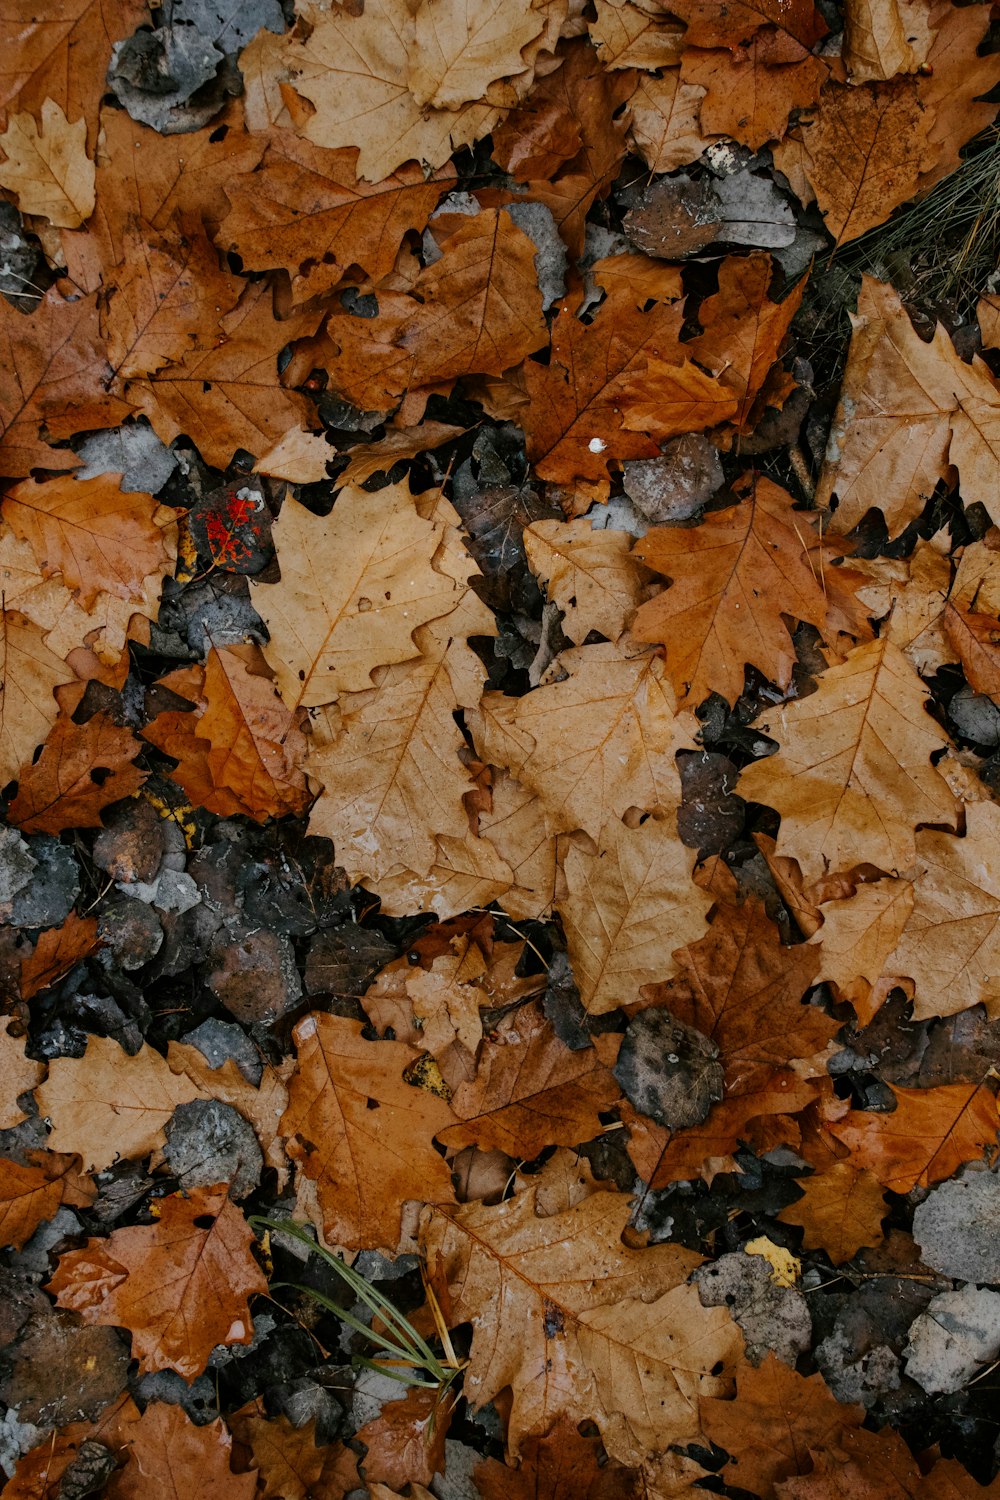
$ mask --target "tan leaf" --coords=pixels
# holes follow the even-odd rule
[[[267,1290],[267,1282],[249,1251],[255,1239],[241,1212],[228,1200],[226,1184],[162,1199],[156,1223],[115,1230],[108,1239],[90,1239],[84,1247],[62,1255],[48,1287],[60,1306],[73,1309],[88,1323],[125,1327],[132,1334],[132,1350],[143,1372],[173,1368],[189,1382],[202,1373],[214,1346],[250,1343],[254,1334],[247,1297]]]
[[[21,767],[30,761],[37,746],[44,741],[58,716],[58,705],[54,696],[55,687],[72,679],[71,670],[44,644],[42,631],[17,610],[4,609],[0,621],[0,682],[4,683],[0,703],[0,783],[5,784],[16,776]]]
[[[24,1164],[5,1159],[0,1162],[0,1244],[20,1250],[42,1222],[52,1219],[60,1205],[67,1200],[78,1206],[88,1206],[96,1195],[96,1188],[78,1174],[78,1158],[46,1151],[29,1154]]]
[[[504,908],[514,920],[542,919],[549,913],[554,899],[556,875],[555,842],[548,835],[541,799],[504,771],[497,771],[493,778],[490,809],[479,814],[479,831],[511,869],[514,883],[504,895]]]
[[[8,1130],[25,1119],[25,1113],[16,1102],[19,1096],[34,1089],[45,1073],[43,1064],[27,1057],[25,1050],[25,1039],[11,1036],[4,1026],[0,1025],[0,1129]]]
[[[171,507],[157,507],[148,494],[121,491],[119,474],[104,474],[84,481],[66,477],[43,481],[27,480],[6,491],[2,513],[18,536],[29,542],[46,577],[60,573],[66,586],[76,592],[84,609],[91,608],[102,591],[132,602],[141,601],[144,581],[150,574],[164,574],[172,564],[176,513]]]
[[[252,1453],[256,1475],[265,1483],[261,1500],[307,1500],[314,1494],[323,1475],[329,1449],[316,1445],[316,1420],[312,1418],[297,1429],[282,1412],[275,1418],[266,1417],[263,1400],[259,1399],[226,1417],[227,1424],[235,1439]]]
[[[572,1052],[558,1038],[537,1004],[532,1004],[499,1024],[481,1049],[475,1077],[455,1090],[450,1103],[462,1123],[443,1130],[440,1138],[451,1148],[475,1144],[485,1150],[501,1150],[517,1159],[533,1159],[547,1146],[568,1146],[591,1138],[601,1131],[600,1111],[612,1109],[622,1092],[607,1063],[592,1047]]]
[[[914,886],[910,880],[882,880],[859,885],[853,896],[822,903],[823,925],[809,940],[820,947],[821,965],[817,979],[835,984],[844,999],[849,999],[857,1008],[868,1004],[872,989],[884,977],[894,976],[898,971],[888,963],[913,910]]]
[[[915,333],[896,292],[889,285],[864,277],[845,376],[816,497],[818,505],[827,505],[835,495],[839,502],[830,527],[843,533],[856,526],[870,507],[881,507],[891,535],[895,535],[919,514],[938,480],[946,476],[949,464],[958,468],[966,503],[980,502],[999,517],[995,479],[1000,443],[1000,391],[983,361],[977,358],[967,365],[958,357],[943,327],[937,326],[931,343],[924,343]]]
[[[62,925],[41,933],[32,953],[21,961],[20,982],[22,998],[28,1000],[52,984],[99,945],[96,917],[82,917],[71,911]]]
[[[151,1401],[137,1423],[128,1430],[127,1464],[113,1475],[106,1492],[109,1500],[141,1500],[148,1495],[153,1475],[159,1500],[253,1500],[257,1483],[256,1473],[233,1475],[230,1465],[232,1438],[221,1418],[207,1425],[194,1426],[180,1406]]]
[[[913,905],[894,950],[886,958],[884,973],[911,978],[916,986],[913,1015],[916,1021],[957,1012],[982,1003],[992,1018],[1000,1014],[1000,883],[995,876],[993,851],[1000,832],[1000,808],[990,801],[966,806],[966,837],[958,838],[929,829],[918,832]]]
[[[243,813],[257,820],[302,812],[311,797],[301,767],[307,743],[296,714],[290,713],[282,701],[258,649],[253,646],[210,648],[202,675],[198,701],[200,713],[164,711],[144,727],[143,736],[180,762],[172,775],[195,804],[224,817]]]
[[[882,1237],[881,1222],[887,1211],[882,1187],[872,1173],[848,1161],[834,1163],[816,1174],[801,1181],[803,1196],[794,1203],[783,1208],[777,1217],[781,1222],[798,1226],[804,1230],[803,1244],[809,1249],[826,1251],[835,1266],[851,1259],[861,1248],[878,1244]]]
[[[711,48],[725,46],[736,49],[763,27],[776,27],[778,45],[809,50],[827,33],[827,25],[812,0],[731,0],[722,8],[712,0],[671,0],[671,12],[687,23],[686,39],[689,45]]]
[[[932,34],[929,26],[926,8],[911,0],[847,0],[845,7],[845,42],[843,56],[852,84],[887,80],[901,73],[913,73],[926,61]]]
[[[305,123],[304,135],[311,141],[325,147],[359,147],[357,174],[370,182],[381,182],[407,161],[428,162],[433,169],[442,166],[454,150],[487,134],[500,115],[489,105],[477,102],[459,108],[425,109],[410,92],[410,71],[416,45],[416,26],[412,12],[398,0],[369,0],[362,15],[310,6],[306,10],[313,29],[307,42],[292,49],[295,89],[313,104],[315,111]]]
[[[515,0],[501,11],[487,0],[424,0],[415,10],[415,33],[409,61],[408,88],[418,105],[450,110],[481,99],[492,82],[526,70],[520,52],[543,30],[543,17],[530,0]]]
[[[610,69],[638,68],[653,71],[670,67],[678,61],[683,50],[684,29],[668,16],[663,15],[657,3],[643,5],[632,0],[596,0],[596,19],[588,22],[588,32],[603,65]]]
[[[430,1093],[407,1083],[403,1074],[420,1056],[414,1049],[397,1042],[362,1041],[362,1024],[335,1016],[315,1013],[302,1020],[294,1031],[299,1061],[290,1086],[290,1102],[280,1126],[289,1154],[316,1183],[325,1232],[330,1242],[356,1248],[394,1248],[399,1240],[401,1211],[404,1200],[454,1201],[449,1169],[433,1147],[432,1137],[456,1119],[447,1103]]]
[[[250,1083],[232,1059],[228,1057],[221,1067],[213,1068],[198,1048],[190,1044],[170,1041],[167,1050],[167,1060],[172,1073],[183,1076],[197,1089],[201,1097],[209,1097],[229,1105],[240,1113],[254,1129],[266,1161],[278,1174],[279,1183],[283,1185],[288,1169],[283,1147],[278,1137],[278,1123],[288,1104],[287,1079],[294,1067],[289,1057],[276,1066],[264,1061],[259,1085]]]
[[[567,649],[558,659],[566,679],[544,686],[519,699],[489,692],[466,718],[483,760],[506,769],[524,786],[540,798],[551,833],[583,829],[596,839],[609,818],[621,818],[633,806],[645,812],[672,811],[680,804],[680,785],[674,755],[696,728],[687,714],[677,716],[663,665],[655,655],[631,656],[609,643]]]
[[[416,457],[461,435],[464,429],[450,424],[425,420],[416,427],[400,429],[390,428],[383,439],[354,449],[346,466],[338,476],[338,485],[362,485],[376,473],[388,473],[397,462]]]
[[[772,48],[767,34],[759,35],[738,51],[687,49],[681,61],[682,86],[694,86],[706,91],[700,106],[700,126],[705,135],[727,135],[754,150],[785,135],[791,111],[815,104],[828,73],[828,65],[802,48],[800,61],[785,60],[781,66],[770,66]]]
[[[831,1133],[850,1151],[855,1166],[869,1169],[887,1189],[905,1194],[917,1185],[925,1187],[952,1175],[963,1162],[981,1159],[985,1148],[995,1147],[998,1125],[996,1099],[982,1083],[959,1083],[921,1089],[893,1088],[897,1108],[884,1114],[853,1110],[842,1120],[830,1124]]]
[[[267,452],[260,457],[253,471],[296,484],[311,484],[327,479],[327,466],[337,453],[324,435],[305,431],[301,428],[292,428]]]
[[[578,646],[593,629],[615,643],[623,633],[643,595],[641,572],[629,558],[629,539],[625,533],[605,529],[596,531],[587,518],[569,522],[539,521],[525,528],[522,536],[530,567],[545,585],[548,596],[558,604],[564,615],[562,624],[565,634]]]
[[[740,795],[772,805],[782,814],[776,852],[797,859],[807,881],[867,862],[888,873],[905,872],[916,858],[914,830],[918,822],[954,825],[958,806],[946,782],[930,761],[949,742],[926,712],[924,686],[897,646],[882,638],[852,651],[843,664],[824,673],[816,693],[783,706],[759,727],[779,741],[778,754],[750,766],[740,777]]]
[[[734,509],[712,511],[696,529],[654,528],[636,543],[632,556],[672,581],[668,588],[640,607],[632,628],[637,640],[661,642],[667,647],[667,668],[680,702],[700,702],[714,690],[734,703],[744,688],[744,665],[751,664],[784,689],[788,687],[796,661],[795,647],[783,616],[811,623],[822,631],[826,625],[827,595],[823,587],[823,548],[804,517],[795,515],[788,493],[764,477],[736,486],[744,503]]]
[[[450,612],[461,594],[452,579],[436,571],[432,563],[442,538],[441,529],[420,517],[405,482],[372,494],[351,487],[341,490],[331,514],[321,519],[289,497],[272,531],[282,572],[279,585],[252,583],[252,598],[272,637],[265,653],[288,709],[331,703],[339,692],[368,690],[374,668],[418,656],[412,633],[420,625]]]
[[[131,764],[143,747],[129,729],[116,726],[104,713],[96,713],[82,726],[65,717],[59,717],[37,761],[21,770],[17,795],[7,812],[10,821],[25,832],[59,834],[67,828],[101,827],[102,811],[112,803],[134,794],[149,773]]]
[[[604,827],[593,855],[572,841],[562,863],[568,894],[556,898],[566,935],[570,960],[584,1009],[598,1015],[635,1002],[640,988],[672,974],[674,950],[701,937],[711,898],[691,882],[695,854],[680,842],[673,818],[648,817],[635,831],[614,819]]]
[[[594,1193],[567,1212],[538,1219],[532,1190],[492,1208],[473,1203],[453,1211],[426,1209],[421,1222],[421,1244],[450,1323],[473,1322],[473,1343],[463,1389],[473,1408],[483,1405],[508,1384],[514,1392],[507,1441],[514,1456],[525,1437],[543,1435],[561,1416],[576,1424],[586,1417],[597,1422],[606,1450],[621,1463],[640,1463],[648,1450],[695,1439],[698,1429],[694,1414],[697,1397],[717,1393],[741,1346],[741,1337],[725,1308],[703,1309],[694,1288],[684,1284],[698,1257],[674,1244],[633,1251],[620,1241],[630,1204],[617,1193]],[[504,1308],[502,1321],[482,1319],[483,1306]]]
[[[41,127],[28,112],[11,115],[5,134],[0,135],[0,146],[6,158],[0,165],[0,184],[16,193],[21,213],[44,217],[55,226],[71,229],[80,227],[93,210],[95,202],[95,165],[86,155],[87,121],[81,117],[71,123],[55,100],[46,98],[41,107]]]
[[[480,838],[467,830],[461,839],[447,834],[437,837],[435,857],[426,875],[401,868],[378,882],[378,892],[386,915],[404,916],[418,910],[430,910],[442,921],[474,908],[486,908],[502,897],[510,887],[513,879],[512,871],[488,839]]]
[[[57,1057],[49,1063],[48,1079],[35,1090],[40,1112],[53,1122],[47,1145],[53,1150],[79,1153],[86,1171],[104,1169],[118,1157],[143,1157],[162,1144],[164,1128],[178,1105],[206,1095],[188,1079],[175,1076],[159,1053],[146,1045],[131,1057],[111,1038],[90,1036],[83,1058]]]
[[[927,75],[921,82],[921,97],[930,119],[929,143],[936,157],[921,178],[920,188],[923,192],[958,166],[962,158],[961,147],[993,120],[989,104],[981,98],[992,91],[1000,77],[1000,58],[988,51],[980,57],[979,50],[986,38],[989,22],[982,10],[952,5],[946,0],[933,0],[927,20],[933,35],[927,55]]]
[[[950,540],[945,532],[930,540],[920,538],[908,559],[877,558],[868,560],[852,559],[850,568],[869,580],[857,588],[857,598],[872,618],[884,619],[879,634],[887,634],[922,675],[930,674],[952,658],[953,652],[946,638],[943,617],[951,583],[951,569],[947,553]],[[965,548],[967,558],[980,544]],[[959,580],[957,576],[952,596],[957,597]]]
[[[701,86],[683,81],[679,70],[670,69],[661,76],[640,79],[632,96],[630,110],[632,140],[652,173],[670,172],[698,159],[707,144],[700,125],[700,108],[706,92]]]

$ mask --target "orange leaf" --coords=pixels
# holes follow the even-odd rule
[[[963,1083],[921,1089],[893,1088],[897,1109],[886,1114],[852,1110],[844,1120],[831,1124],[830,1130],[852,1153],[855,1165],[868,1168],[885,1187],[902,1194],[917,1186],[927,1186],[950,1176],[963,1163],[981,1158],[985,1150],[996,1146],[998,1121],[995,1097],[984,1085]]]
[[[96,713],[82,726],[61,716],[46,741],[39,759],[20,773],[18,793],[9,810],[10,821],[26,832],[57,834],[68,828],[100,827],[102,811],[111,804],[135,793],[149,773],[130,764],[143,747],[129,729],[117,726],[103,713]]]
[[[71,912],[61,927],[49,929],[41,934],[32,953],[21,961],[21,991],[23,999],[28,1000],[53,984],[78,962],[92,952],[99,944],[96,919]]]

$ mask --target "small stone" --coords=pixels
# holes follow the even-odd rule
[[[712,1104],[723,1098],[723,1069],[718,1060],[718,1049],[708,1037],[676,1019],[665,1008],[651,1007],[633,1016],[625,1033],[614,1070],[614,1074],[628,1099],[639,1112],[672,1129],[686,1128],[705,1119]],[[676,1055],[677,1062],[667,1061],[671,1055]]]
[[[162,945],[163,933],[159,921],[151,907],[138,900],[124,898],[107,907],[98,918],[98,934],[126,972],[140,968],[154,957]]]
[[[302,990],[291,942],[283,936],[261,929],[235,933],[229,942],[216,942],[217,965],[205,981],[221,1003],[242,1023],[263,1026],[271,1026],[296,1007],[301,998]]]
[[[37,863],[27,844],[15,828],[3,827],[0,831],[0,921],[5,922],[10,920],[14,899],[29,883]]]
[[[96,837],[94,845],[94,861],[112,880],[124,884],[153,881],[160,865],[164,848],[161,821],[154,808],[142,797],[123,802],[106,813],[106,825]]]
[[[257,1049],[241,1028],[235,1022],[227,1022],[213,1017],[207,1019],[182,1038],[185,1043],[195,1046],[202,1054],[212,1069],[220,1068],[230,1058],[234,1061],[242,1074],[253,1086],[258,1087],[262,1078],[263,1065]]]
[[[263,1157],[252,1127],[233,1107],[217,1100],[196,1100],[178,1106],[166,1127],[165,1159],[183,1187],[188,1189],[228,1182],[230,1198],[237,1199],[244,1197],[258,1185],[263,1165]]]

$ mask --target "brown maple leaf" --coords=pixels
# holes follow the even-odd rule
[[[799,1181],[804,1195],[794,1203],[783,1208],[777,1216],[781,1222],[799,1226],[804,1230],[803,1243],[807,1248],[824,1250],[835,1265],[850,1259],[863,1247],[877,1244],[882,1239],[881,1222],[887,1211],[882,1186],[871,1172],[847,1161],[833,1163],[814,1175]]]
[[[257,1487],[257,1473],[234,1474],[231,1469],[232,1437],[221,1418],[206,1425],[195,1425],[178,1405],[150,1402],[140,1419],[128,1430],[127,1463],[112,1478],[106,1493],[110,1500],[140,1500],[149,1494],[150,1476],[155,1475],[158,1494],[164,1500],[252,1500]]]
[[[46,1151],[27,1153],[24,1163],[3,1159],[0,1163],[0,1242],[20,1250],[31,1237],[40,1223],[52,1219],[62,1202],[78,1207],[89,1207],[96,1195],[96,1188],[89,1178],[79,1174],[79,1157]]]

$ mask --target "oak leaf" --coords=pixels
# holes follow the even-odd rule
[[[695,854],[681,843],[673,818],[651,817],[633,830],[616,819],[608,821],[597,840],[594,852],[573,839],[561,862],[566,891],[555,898],[566,934],[569,956],[585,1010],[599,1015],[635,1001],[640,988],[672,972],[672,950],[699,937],[712,899],[691,882]]]
[[[768,35],[759,33],[749,43],[733,52],[722,49],[685,51],[680,63],[682,83],[705,90],[699,113],[701,129],[708,135],[726,135],[755,150],[786,133],[790,112],[816,103],[829,66],[803,48],[799,60],[786,60],[777,66],[771,65],[772,49]]]
[[[678,949],[673,956],[677,977],[665,983],[649,985],[642,992],[643,1002],[666,1007],[674,1017],[709,1037],[718,1049],[724,1069],[727,1094],[748,1094],[767,1083],[773,1070],[795,1059],[808,1059],[821,1052],[839,1029],[839,1023],[814,1006],[803,1005],[803,998],[816,980],[821,956],[810,945],[784,946],[774,923],[768,918],[760,901],[750,898],[741,907],[722,906],[704,937],[689,947]]]
[[[173,564],[176,512],[170,507],[158,507],[149,494],[122,491],[119,474],[104,474],[84,481],[66,477],[39,482],[30,478],[6,491],[2,506],[3,517],[18,536],[29,543],[45,576],[60,574],[67,588],[74,591],[84,609],[92,608],[101,592],[135,603],[141,601],[144,582],[151,574],[163,575]]]
[[[164,1128],[178,1105],[206,1095],[187,1078],[174,1076],[164,1059],[147,1044],[131,1057],[112,1039],[91,1035],[83,1058],[58,1057],[50,1060],[48,1078],[34,1091],[41,1113],[53,1122],[47,1145],[53,1150],[79,1153],[86,1171],[105,1169],[118,1157],[143,1157],[162,1144]]]
[[[14,1037],[0,1023],[0,1130],[8,1130],[25,1119],[26,1115],[17,1102],[19,1096],[34,1089],[44,1075],[44,1064],[27,1057],[25,1039]]]
[[[852,84],[887,80],[901,73],[913,73],[925,63],[933,35],[926,10],[908,0],[848,0],[845,9],[844,59]]]
[[[670,11],[687,24],[686,41],[689,45],[709,48],[725,46],[735,50],[767,25],[775,27],[779,41],[799,52],[803,47],[808,51],[825,35],[828,29],[820,12],[810,0],[732,0],[723,8],[707,0],[672,0]]]
[[[11,1245],[19,1251],[31,1237],[40,1223],[53,1218],[60,1205],[65,1202],[78,1206],[88,1207],[96,1195],[96,1187],[78,1173],[78,1158],[47,1151],[28,1154],[24,1163],[6,1159],[0,1160],[0,1244]]]
[[[436,839],[436,850],[429,870],[424,874],[410,870],[398,869],[378,882],[378,892],[385,915],[403,916],[416,910],[430,910],[443,921],[474,908],[487,908],[506,894],[512,883],[513,873],[489,840],[467,830],[462,838],[442,833]]]
[[[807,881],[867,862],[888,873],[905,872],[916,860],[915,825],[924,822],[954,826],[958,805],[944,778],[931,763],[931,756],[949,743],[925,710],[925,691],[919,677],[896,646],[881,638],[852,650],[844,663],[825,672],[814,695],[786,705],[760,727],[767,733],[773,728],[780,747],[776,755],[752,765],[740,775],[740,794],[775,807],[782,816],[776,852],[796,858]]]
[[[22,998],[28,1000],[53,984],[99,945],[96,918],[79,916],[76,912],[70,912],[63,924],[41,933],[33,951],[21,961],[20,984]]]
[[[361,1024],[331,1015],[313,1014],[302,1020],[294,1031],[299,1063],[290,1085],[289,1105],[278,1128],[287,1139],[288,1154],[316,1184],[326,1237],[333,1243],[360,1248],[394,1248],[399,1240],[401,1208],[406,1199],[453,1201],[450,1171],[432,1146],[432,1137],[456,1119],[444,1100],[406,1082],[404,1075],[420,1054],[401,1043],[363,1041]]]
[[[761,476],[737,487],[743,503],[736,508],[710,512],[696,529],[654,528],[634,546],[632,557],[673,581],[667,589],[641,606],[631,627],[636,640],[661,642],[667,647],[667,668],[680,702],[700,702],[714,690],[734,703],[744,688],[744,664],[751,664],[784,689],[788,687],[796,661],[795,646],[783,615],[825,629],[828,597],[822,584],[824,547],[803,517],[795,515],[789,494]]]
[[[496,109],[477,100],[458,108],[425,108],[410,91],[410,72],[416,55],[416,26],[413,12],[396,0],[368,0],[362,15],[325,11],[310,5],[305,13],[313,28],[307,42],[293,47],[294,89],[315,107],[303,130],[307,139],[322,147],[359,147],[357,174],[370,182],[381,182],[408,161],[428,162],[432,168],[440,168],[456,148],[471,144],[489,131],[500,116]],[[440,10],[456,12],[458,7],[452,0]]]
[[[539,796],[550,832],[571,832],[580,828],[596,839],[608,820],[621,818],[634,806],[647,813],[673,811],[680,803],[680,782],[674,755],[695,729],[689,714],[678,715],[662,663],[654,654],[631,656],[609,643],[572,648],[560,654],[559,663],[566,676],[517,699],[489,692],[466,718],[481,757],[491,765],[507,768],[520,784]]]
[[[918,515],[950,464],[959,470],[964,501],[980,502],[998,515],[995,476],[1000,443],[1000,390],[984,363],[977,357],[968,365],[958,357],[943,327],[938,326],[930,343],[923,342],[914,331],[898,295],[889,285],[863,277],[842,390],[816,495],[818,505],[827,505],[835,495],[838,502],[831,529],[844,533],[856,525],[870,507],[879,507],[893,536]]]
[[[95,203],[95,166],[86,154],[87,122],[82,117],[70,121],[54,99],[46,98],[41,107],[41,124],[28,112],[11,115],[6,131],[0,137],[0,147],[6,159],[0,162],[0,184],[16,194],[21,213],[45,217],[53,226],[71,229],[79,228],[91,213]]]
[[[441,423],[426,419],[414,428],[389,428],[385,437],[370,444],[360,445],[351,452],[347,465],[338,474],[338,485],[361,484],[379,473],[388,473],[398,463],[421,455],[460,436],[464,429],[448,423]]]
[[[142,747],[129,729],[115,725],[104,713],[96,713],[82,725],[61,716],[48,737],[38,760],[21,771],[17,795],[7,812],[11,822],[25,832],[59,834],[67,828],[101,827],[101,812],[112,803],[134,794],[149,774],[132,764]]]
[[[532,0],[517,0],[504,8],[502,16],[488,0],[423,0],[415,9],[415,32],[408,73],[408,88],[419,106],[450,110],[481,99],[493,82],[526,71],[522,50],[539,35],[545,22],[540,10],[533,7]]]
[[[165,710],[142,729],[143,736],[179,762],[171,777],[181,785],[194,804],[225,817],[243,813],[259,821],[303,811],[311,796],[301,767],[307,744],[297,713],[290,713],[280,698],[258,648],[251,646],[211,647],[196,687],[198,713]]]
[[[984,1149],[995,1147],[998,1121],[996,1099],[982,1083],[955,1083],[923,1089],[893,1088],[897,1108],[885,1114],[853,1110],[843,1119],[829,1125],[833,1134],[851,1152],[854,1165],[870,1170],[880,1183],[895,1193],[905,1193],[917,1185],[925,1187],[951,1176],[964,1162],[981,1159]]]
[[[267,1282],[250,1253],[254,1235],[240,1212],[229,1202],[227,1184],[161,1199],[157,1222],[115,1230],[108,1239],[90,1239],[84,1247],[62,1255],[48,1287],[60,1306],[73,1309],[88,1323],[125,1327],[131,1332],[133,1353],[144,1372],[173,1368],[189,1382],[202,1373],[214,1346],[250,1343],[254,1334],[247,1297],[267,1290]]]
[[[734,1400],[704,1398],[699,1402],[703,1434],[730,1454],[730,1464],[723,1470],[725,1481],[763,1496],[773,1495],[775,1483],[812,1468],[811,1452],[831,1448],[844,1430],[859,1427],[865,1415],[862,1406],[838,1404],[818,1373],[805,1378],[771,1354],[758,1368],[745,1364],[737,1374],[737,1392]]]
[[[58,706],[54,693],[56,687],[72,679],[71,670],[44,643],[42,630],[17,610],[3,609],[0,613],[0,681],[3,685],[0,701],[0,783],[5,784],[16,776],[21,768],[30,762],[35,750],[46,738],[58,716]]]
[[[821,962],[817,979],[835,984],[842,999],[850,1000],[860,1014],[871,1006],[873,990],[883,978],[896,972],[889,960],[913,912],[915,886],[912,880],[887,879],[859,885],[852,896],[823,902],[821,908],[823,925],[810,937],[810,942],[819,946]],[[917,836],[918,847],[926,835],[921,831]]]
[[[221,1418],[207,1425],[196,1426],[178,1405],[152,1401],[128,1435],[127,1464],[113,1476],[107,1490],[108,1500],[140,1500],[149,1494],[152,1483],[162,1500],[252,1500],[257,1487],[257,1473],[234,1474],[231,1470],[232,1437]]]
[[[504,908],[514,920],[540,919],[547,915],[554,900],[556,877],[556,856],[555,841],[549,837],[541,799],[503,770],[495,770],[493,774],[489,809],[479,813],[479,833],[494,847],[511,871],[512,884],[504,894]]]
[[[620,1242],[630,1205],[619,1194],[595,1193],[564,1213],[538,1219],[532,1189],[494,1207],[471,1204],[452,1211],[425,1209],[419,1234],[438,1296],[451,1324],[473,1321],[473,1342],[463,1390],[474,1408],[483,1405],[508,1384],[514,1392],[507,1438],[513,1456],[527,1437],[541,1436],[558,1420],[595,1420],[610,1456],[624,1464],[641,1462],[647,1451],[696,1437],[695,1402],[721,1390],[743,1340],[725,1308],[703,1309],[695,1289],[684,1284],[698,1257],[674,1244],[633,1251]],[[502,1321],[483,1319],[484,1305],[504,1309]]]
[[[532,1160],[547,1146],[569,1146],[596,1136],[601,1130],[601,1112],[612,1108],[620,1096],[620,1089],[608,1065],[608,1058],[590,1047],[571,1052],[558,1038],[536,1003],[498,1025],[482,1047],[474,1077],[454,1090],[450,1104],[462,1123],[441,1131],[441,1140],[450,1148],[474,1144],[485,1150],[501,1150],[514,1157]]]
[[[921,99],[930,118],[929,145],[937,155],[921,179],[920,187],[923,192],[960,164],[962,146],[992,121],[990,106],[982,97],[990,93],[1000,78],[1000,58],[989,52],[979,55],[988,31],[988,21],[983,12],[935,0],[926,19],[933,37],[926,58],[926,78],[921,80]]]
[[[237,1443],[250,1450],[255,1466],[255,1474],[264,1484],[261,1500],[308,1500],[314,1493],[322,1493],[319,1487],[329,1455],[329,1447],[317,1446],[315,1417],[296,1429],[283,1412],[273,1419],[266,1416],[262,1399],[258,1398],[227,1417],[227,1424]]]
[[[700,86],[685,81],[678,69],[669,69],[661,75],[640,79],[630,101],[631,138],[652,173],[667,173],[697,160],[705,149],[706,141],[700,122],[700,111],[706,90]]]
[[[883,1188],[871,1172],[848,1161],[834,1163],[799,1183],[804,1195],[794,1203],[783,1208],[777,1216],[781,1222],[801,1227],[804,1231],[803,1244],[809,1249],[826,1251],[835,1266],[851,1259],[861,1248],[878,1244],[882,1237],[881,1222],[887,1211]]]
[[[225,249],[237,251],[246,269],[255,270],[284,267],[292,277],[293,296],[297,302],[334,289],[352,264],[360,265],[377,284],[394,269],[402,238],[410,231],[423,229],[443,190],[455,179],[454,169],[447,165],[428,179],[416,165],[407,165],[373,185],[356,177],[357,151],[350,149],[326,150],[286,130],[270,134],[265,154],[256,169],[226,184],[230,208],[217,233],[217,240]]]
[[[917,852],[912,905],[894,948],[885,959],[885,973],[913,979],[916,987],[913,1014],[916,1020],[959,1012],[981,1003],[992,1018],[1000,1012],[1000,885],[994,867],[994,852],[1000,831],[1000,808],[988,801],[966,806],[966,832],[963,839],[928,829],[917,833]]]
[[[588,32],[601,61],[607,69],[637,68],[654,71],[671,66],[679,60],[684,46],[684,28],[668,15],[664,15],[656,0],[644,5],[633,0],[596,0],[596,18],[588,23]]]
[[[524,528],[523,537],[528,562],[536,576],[545,583],[548,596],[563,610],[562,631],[578,646],[593,629],[614,643],[621,637],[643,597],[643,574],[629,558],[629,542],[626,534],[608,529],[595,530],[585,517],[571,522],[539,521]]]
[[[67,301],[52,287],[36,302],[29,322],[5,299],[0,306],[0,467],[10,478],[28,475],[33,468],[74,468],[80,460],[66,448],[56,455],[46,439],[60,440],[84,429],[98,429],[119,424],[129,413],[128,403],[107,392],[106,383],[112,374],[98,326],[97,304],[94,295]]]
[[[184,357],[146,378],[129,381],[126,390],[128,402],[145,413],[161,441],[168,443],[183,433],[194,442],[207,463],[225,470],[238,447],[261,456],[290,428],[316,425],[312,407],[303,394],[286,389],[278,374],[278,356],[287,345],[315,330],[320,313],[299,314],[279,322],[273,315],[271,288],[265,280],[248,286],[236,308],[221,319],[218,329],[202,330],[204,345],[185,352]]]
[[[421,517],[405,482],[370,494],[350,486],[341,490],[329,517],[317,517],[289,497],[272,529],[282,575],[280,584],[252,583],[252,598],[272,637],[264,652],[289,710],[331,703],[339,692],[368,690],[374,668],[419,656],[412,634],[418,626],[451,612],[462,592],[451,577],[436,570],[433,561],[443,538],[443,529]]]
[[[436,384],[471,374],[500,374],[545,344],[547,334],[535,264],[536,246],[503,209],[487,209],[465,218],[445,242],[441,258],[421,271],[409,296],[380,301],[380,317],[362,321],[347,313],[330,315],[324,333],[338,351],[325,361],[333,384],[346,398],[367,409],[390,408],[408,387]]]
[[[582,1435],[571,1422],[561,1419],[543,1438],[527,1437],[522,1444],[519,1467],[513,1469],[491,1458],[479,1463],[473,1471],[473,1479],[483,1500],[637,1500],[646,1491],[638,1473],[612,1461],[602,1461],[599,1439]]]

